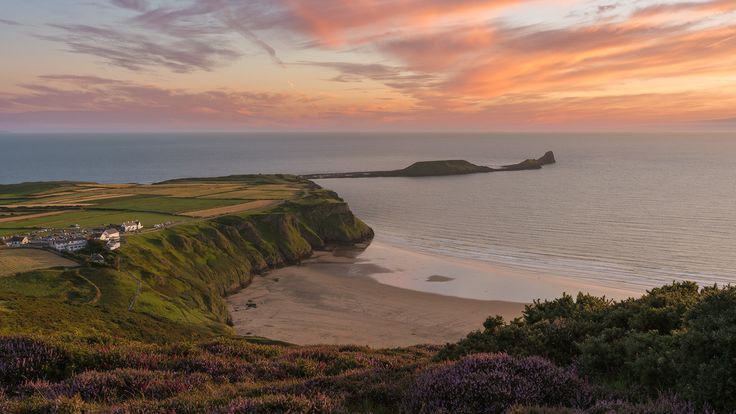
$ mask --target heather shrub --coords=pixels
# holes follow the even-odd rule
[[[69,355],[60,348],[47,342],[25,337],[11,336],[13,337],[0,337],[0,385],[11,386],[16,386],[26,381],[44,378],[60,378],[67,374],[68,370]]]
[[[557,367],[549,361],[539,357],[515,358],[506,354],[477,354],[428,370],[420,375],[409,393],[405,408],[410,413],[502,413],[513,405],[520,404],[533,405],[574,406],[586,403],[589,398],[586,384],[570,371]]]
[[[155,414],[164,413],[191,414],[210,413],[217,412],[231,403],[238,397],[231,395],[226,392],[221,395],[222,390],[214,388],[210,390],[204,388],[195,392],[182,394],[177,396],[162,400],[133,400],[124,402],[116,405],[110,409],[110,414]]]
[[[77,396],[71,397],[60,397],[52,400],[35,398],[28,399],[15,404],[8,413],[32,413],[55,414],[84,414],[93,412],[92,408],[83,402],[81,398]]]
[[[200,344],[200,348],[210,353],[221,356],[238,358],[248,362],[252,362],[261,359],[268,359],[277,357],[281,355],[283,351],[281,347],[255,344],[249,343],[242,340],[236,340],[224,338],[218,338],[218,339]]]
[[[225,408],[220,411],[223,414],[269,414],[282,413],[305,414],[326,414],[336,412],[340,407],[339,403],[324,394],[318,393],[310,397],[287,395],[271,395],[262,397],[247,399],[239,399],[234,401]]]
[[[8,400],[5,393],[1,387],[0,390],[0,413],[6,413],[11,411],[12,407],[11,401]]]
[[[243,361],[231,359],[203,352],[199,354],[174,359],[169,364],[168,368],[172,370],[188,373],[204,373],[209,375],[214,379],[218,381],[227,381],[234,382],[248,380],[253,377],[253,364]]]
[[[170,372],[127,369],[117,369],[112,371],[102,372],[90,371],[79,374],[63,382],[54,384],[46,381],[38,381],[26,384],[21,390],[28,395],[40,395],[47,399],[55,399],[62,397],[80,396],[84,401],[113,402],[138,398],[162,399],[182,393],[194,390],[208,382],[210,378],[204,374],[181,375]]]
[[[509,409],[505,414],[584,414],[584,411],[577,409],[561,407],[551,407],[529,406],[514,406]]]

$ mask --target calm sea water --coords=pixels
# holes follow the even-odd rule
[[[515,162],[553,150],[559,162],[542,170],[449,177],[322,180],[320,184],[339,192],[359,216],[376,229],[378,240],[419,251],[503,264],[538,272],[548,271],[602,285],[640,289],[687,278],[704,284],[736,282],[736,134],[320,134],[178,135],[0,135],[0,183],[42,180],[81,180],[103,182],[150,182],[179,177],[265,172],[308,173],[401,168],[417,160],[464,159],[480,164],[493,165]]]

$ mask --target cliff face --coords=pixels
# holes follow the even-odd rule
[[[228,322],[228,314],[223,296],[249,285],[254,275],[270,269],[292,264],[310,256],[314,250],[330,244],[350,244],[371,239],[374,231],[353,215],[346,204],[333,193],[328,193],[330,197],[318,200],[302,200],[296,203],[287,203],[267,213],[242,216],[227,216],[207,221],[173,227],[163,231],[132,236],[121,250],[121,270],[135,275],[148,287],[165,296],[179,307],[196,308],[211,316],[214,322]]]
[[[542,165],[554,164],[556,161],[554,154],[552,151],[548,151],[540,158],[536,160]]]

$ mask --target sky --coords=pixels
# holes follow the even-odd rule
[[[0,131],[20,132],[341,130],[498,131],[694,129],[736,130],[736,0],[349,0],[0,0]]]

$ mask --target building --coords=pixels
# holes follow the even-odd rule
[[[140,221],[136,220],[132,221],[127,221],[122,223],[120,227],[120,230],[124,232],[131,232],[139,230],[143,228],[143,227]]]
[[[120,240],[120,233],[117,229],[113,228],[108,228],[101,233],[95,236],[96,240],[107,241],[116,240]]]
[[[90,255],[90,261],[93,263],[100,264],[104,264],[105,262],[105,258],[101,254],[97,253]]]
[[[116,240],[108,240],[106,244],[106,248],[111,251],[120,248],[121,244],[119,239],[114,239]]]
[[[75,252],[79,250],[83,249],[87,247],[87,239],[68,239],[66,240],[61,240],[53,241],[50,245],[50,247],[56,250],[60,251]]]
[[[5,241],[6,245],[10,247],[20,247],[28,244],[30,242],[29,241],[28,237],[24,236],[15,236],[8,239]]]

